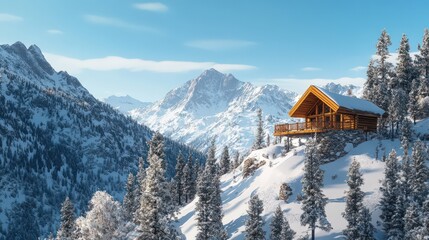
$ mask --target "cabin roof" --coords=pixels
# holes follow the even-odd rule
[[[314,104],[318,100],[322,101],[332,109],[335,111],[341,110],[345,111],[378,116],[382,116],[385,111],[380,108],[373,103],[369,101],[362,99],[354,97],[346,96],[330,92],[327,90],[317,86],[311,85],[301,97],[298,101],[290,111],[289,114],[292,117],[306,117]]]

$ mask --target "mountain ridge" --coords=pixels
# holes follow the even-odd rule
[[[139,157],[146,157],[148,149],[147,142],[154,132],[150,129],[119,113],[110,106],[95,99],[80,83],[76,78],[62,71],[56,72],[45,59],[36,45],[27,48],[22,43],[18,42],[12,45],[0,45],[0,177],[0,238],[14,239],[20,231],[34,231],[35,236],[46,236],[58,228],[60,207],[67,195],[72,199],[78,214],[86,209],[91,195],[97,190],[106,190],[117,199],[121,199],[124,193],[124,186],[129,172],[136,173]],[[184,145],[165,137],[166,165],[167,177],[173,177],[177,154],[181,151],[186,158],[190,153],[197,159],[204,162],[204,155]],[[30,226],[34,229],[19,229],[20,226]],[[26,206],[31,206],[30,211],[21,211]]]

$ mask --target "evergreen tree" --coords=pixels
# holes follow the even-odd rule
[[[407,107],[408,107],[408,113],[413,120],[414,125],[415,123],[419,113],[419,108],[418,104],[419,100],[419,81],[416,79],[415,78],[412,82],[411,89],[409,95],[409,99]]]
[[[402,99],[403,104],[408,102],[408,95],[411,90],[412,81],[414,80],[415,76],[415,72],[412,59],[409,52],[410,48],[407,36],[403,34],[399,48],[398,53],[397,64],[395,68],[396,72],[396,77],[392,79],[391,85],[391,89],[402,89],[406,95],[404,99]]]
[[[253,150],[255,150],[260,149],[264,147],[264,132],[263,125],[262,110],[259,108],[257,111],[257,129],[255,137],[255,141],[253,145]]]
[[[325,208],[327,201],[321,189],[323,186],[323,177],[324,171],[320,169],[320,158],[315,141],[313,139],[309,139],[306,145],[304,165],[304,175],[302,179],[302,187],[303,197],[301,209],[303,210],[301,217],[301,223],[303,226],[308,225],[312,232],[312,239],[314,240],[316,227],[318,227],[325,231],[330,231],[331,226],[326,217]]]
[[[424,143],[420,141],[416,141],[414,145],[412,154],[413,160],[414,173],[412,181],[412,186],[411,186],[413,194],[414,199],[420,207],[428,194],[428,187],[426,183],[429,179],[429,171],[426,162],[428,159],[428,155],[427,148]]]
[[[165,168],[163,147],[164,149],[163,139],[162,135],[157,132],[154,135],[149,145],[149,152],[148,154],[149,166],[146,173],[145,186],[145,191],[142,193],[140,202],[139,217],[140,229],[142,233],[140,239],[150,240],[169,239],[173,231],[173,227],[171,225],[171,216],[174,210],[174,208],[171,203],[169,193],[170,188],[165,178]]]
[[[145,180],[146,176],[145,161],[143,157],[139,158],[138,170],[137,172],[135,181],[136,181],[135,187],[134,198],[134,209],[133,218],[134,222],[138,225],[140,224],[139,221],[140,217],[138,216],[140,212],[136,210],[140,209],[140,202],[142,193],[145,191]]]
[[[60,240],[71,240],[75,238],[74,234],[75,230],[75,222],[74,207],[72,201],[71,201],[68,196],[63,203],[61,209],[61,224],[57,234],[57,239]]]
[[[266,139],[266,146],[270,146],[271,144],[270,134],[269,133],[265,135],[267,136]]]
[[[229,150],[227,146],[224,146],[223,152],[222,152],[220,164],[221,164],[221,170],[220,168],[221,174],[225,174],[229,172],[230,170],[230,166],[231,162],[229,152]]]
[[[375,229],[371,222],[371,215],[368,208],[364,207],[360,209],[359,214],[357,221],[357,226],[359,233],[359,234],[355,240],[373,240],[374,238],[373,236]]]
[[[136,200],[136,196],[135,195],[136,191],[135,182],[135,178],[133,174],[129,173],[127,180],[126,188],[126,192],[123,201],[124,218],[128,221],[130,221],[133,219],[134,213],[137,209],[135,204]]]
[[[174,179],[175,186],[175,190],[174,192],[176,196],[175,203],[176,201],[179,206],[182,205],[184,192],[184,174],[183,170],[185,165],[184,160],[184,158],[181,152],[180,151],[176,161],[176,170],[175,168],[176,173]]]
[[[385,30],[383,30],[376,46],[377,50],[376,51],[377,59],[375,60],[376,64],[376,68],[377,82],[374,89],[374,93],[375,97],[374,99],[374,103],[383,109],[387,110],[388,109],[390,94],[389,84],[391,80],[393,73],[393,65],[386,60],[390,56],[388,48],[391,44],[390,37]],[[386,93],[384,94],[378,94],[380,93]]]
[[[382,212],[380,217],[383,221],[383,228],[385,232],[389,235],[389,233],[392,228],[392,222],[393,216],[396,210],[397,197],[399,193],[398,190],[398,175],[399,169],[398,160],[396,155],[396,151],[392,149],[386,162],[385,174],[385,178],[380,189],[382,195],[380,203],[380,207]]]
[[[373,102],[375,102],[375,97],[374,90],[376,86],[378,80],[377,79],[376,69],[374,60],[372,59],[371,59],[367,69],[367,79],[364,85],[363,96],[363,98]]]
[[[238,151],[236,151],[234,157],[234,167],[233,167],[234,169],[238,167],[240,164],[240,155]]]
[[[196,179],[195,179],[197,171],[196,171],[192,157],[191,153],[187,162],[184,167],[183,172],[184,184],[183,182],[184,187],[184,191],[185,203],[187,203],[193,199],[195,195],[196,189]]]
[[[89,206],[89,210],[84,217],[79,217],[76,221],[76,226],[78,239],[122,239],[126,236],[121,235],[119,231],[121,228],[121,226],[124,222],[122,218],[122,209],[120,203],[114,200],[112,196],[107,193],[103,191],[96,191],[90,201]]]
[[[404,218],[404,225],[405,239],[413,239],[416,235],[416,233],[421,226],[420,217],[420,209],[416,202],[411,200],[406,211]]]
[[[264,222],[261,215],[263,211],[263,204],[262,199],[261,201],[256,193],[254,196],[252,196],[249,202],[249,209],[247,210],[248,216],[248,218],[245,224],[246,228],[245,229],[245,239],[250,240],[263,240],[265,239],[264,234],[265,236],[265,231],[264,233],[263,228]]]
[[[222,240],[227,238],[227,235],[224,229],[222,221],[223,214],[222,213],[222,206],[220,184],[219,176],[216,161],[215,154],[216,150],[215,139],[212,139],[207,158],[205,167],[202,173],[199,175],[197,193],[198,197],[198,201],[196,204],[197,218],[197,225],[198,231],[196,239],[200,240],[217,239]]]
[[[389,120],[391,124],[391,139],[393,140],[395,133],[397,133],[399,129],[399,125],[404,119],[407,111],[406,106],[406,104],[404,104],[404,99],[406,99],[406,95],[403,89],[392,89],[391,92],[391,99],[388,110],[389,112]]]
[[[348,239],[357,239],[360,235],[360,231],[358,228],[357,220],[358,221],[359,212],[363,207],[363,200],[364,194],[360,187],[363,185],[362,173],[360,171],[360,164],[354,159],[350,167],[348,173],[348,178],[347,183],[350,189],[346,193],[346,207],[343,216],[348,222],[347,228],[344,232]]]
[[[392,217],[391,224],[391,228],[388,233],[389,239],[395,240],[400,240],[404,239],[405,232],[404,231],[404,218],[406,209],[405,206],[405,197],[403,194],[403,192],[399,191],[396,200],[395,206],[395,210]]]
[[[276,209],[270,225],[270,231],[271,229],[270,238],[272,240],[279,240],[283,239],[281,237],[283,222],[284,215],[280,205],[276,208]]]
[[[416,239],[421,240],[419,239],[423,239],[425,240],[429,239],[429,194],[428,196],[427,194],[426,199],[421,210],[420,219],[421,226],[420,226],[416,232]]]
[[[291,229],[288,221],[285,215],[284,217],[282,227],[281,235],[280,239],[283,240],[293,240],[293,239],[296,234],[296,232]]]
[[[419,53],[416,57],[416,62],[417,68],[419,75],[419,80],[418,99],[419,117],[424,118],[429,116],[429,111],[428,107],[429,101],[429,30],[425,28],[425,31],[422,44],[419,48]]]

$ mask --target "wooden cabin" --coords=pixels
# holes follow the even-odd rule
[[[377,131],[377,122],[378,118],[383,116],[384,111],[373,103],[366,100],[350,96],[346,96],[330,92],[317,86],[311,85],[289,112],[290,117],[304,119],[301,122],[275,125],[274,136],[288,136],[310,134],[318,132],[324,132],[328,130],[352,130]]]

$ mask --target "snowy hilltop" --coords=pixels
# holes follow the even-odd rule
[[[244,153],[248,151],[252,145],[254,133],[256,128],[256,112],[258,108],[262,108],[264,123],[264,129],[267,134],[273,134],[273,124],[289,120],[288,112],[295,101],[297,94],[272,85],[258,86],[237,80],[233,75],[220,73],[214,69],[209,69],[196,78],[187,82],[182,86],[171,91],[161,100],[146,108],[132,110],[130,115],[139,122],[176,140],[195,147],[202,151],[207,149],[210,139],[217,136],[217,142],[221,145],[227,145],[232,149]]]
[[[245,223],[249,217],[246,211],[249,207],[249,201],[256,193],[263,202],[264,209],[261,215],[264,222],[265,239],[269,239],[270,233],[270,225],[277,206],[281,207],[291,227],[297,233],[294,239],[309,234],[308,227],[301,225],[300,221],[302,201],[300,199],[302,192],[302,179],[305,173],[304,168],[305,151],[306,145],[299,146],[295,140],[295,148],[289,152],[285,152],[283,144],[273,145],[250,153],[245,159],[254,159],[254,165],[259,166],[250,176],[245,177],[243,173],[246,161],[233,171],[221,177],[221,193],[223,213],[223,223],[228,235],[228,239],[245,239]],[[371,223],[376,227],[375,239],[383,239],[382,226],[377,224],[380,219],[380,200],[382,196],[380,189],[384,175],[386,163],[382,161],[383,155],[387,155],[393,148],[401,161],[403,154],[400,141],[380,140],[373,139],[354,146],[349,143],[344,150],[348,153],[334,161],[321,166],[324,174],[322,191],[327,198],[326,212],[328,220],[332,226],[332,230],[328,232],[317,229],[316,233],[317,239],[333,239],[344,236],[342,231],[347,228],[347,222],[342,215],[346,207],[345,191],[348,190],[347,177],[349,167],[353,160],[359,161],[364,183],[361,189],[364,193],[363,204],[369,211],[372,217]],[[194,239],[198,232],[195,209],[198,198],[181,209],[176,226],[182,232],[184,239]],[[287,201],[279,199],[280,186],[286,182],[292,189],[292,194]],[[415,129],[421,129],[423,125],[427,124],[427,121],[421,121],[416,125]]]
[[[345,84],[347,85],[338,84],[331,82],[325,85],[321,86],[323,88],[329,91],[330,92],[339,94],[344,95],[349,95],[361,98],[363,94],[363,88],[352,84]]]

